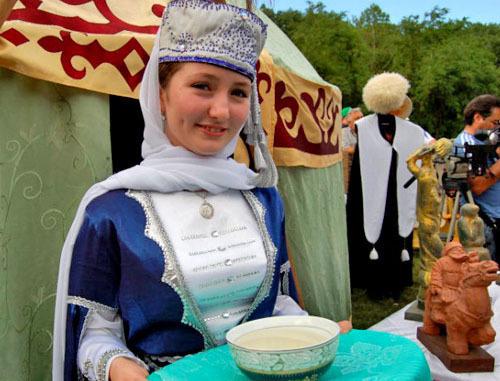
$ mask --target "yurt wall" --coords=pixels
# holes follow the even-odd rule
[[[51,380],[51,358],[54,306],[59,257],[62,245],[81,198],[88,187],[108,176],[111,170],[108,99],[107,95],[33,79],[0,67],[0,301],[0,380]]]

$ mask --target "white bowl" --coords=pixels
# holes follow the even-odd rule
[[[333,362],[337,351],[340,329],[337,323],[324,318],[312,316],[277,316],[247,322],[231,329],[226,336],[234,361],[241,371],[254,380],[286,380],[317,379],[326,372]]]

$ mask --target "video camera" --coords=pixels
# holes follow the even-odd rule
[[[496,157],[496,150],[500,143],[500,126],[492,130],[479,130],[474,135],[475,138],[483,142],[485,144],[471,145],[467,143],[462,147],[454,146],[451,154],[443,159],[435,161],[436,167],[438,171],[440,183],[448,196],[453,197],[458,190],[464,193],[469,189],[468,180],[469,177],[483,176],[488,176],[486,169],[490,166],[489,161]],[[437,167],[443,167],[441,171]]]
[[[477,139],[485,143],[485,145],[490,145],[495,146],[496,149],[500,143],[499,139],[500,137],[500,125],[495,128],[496,129],[490,130],[478,130],[474,135]]]

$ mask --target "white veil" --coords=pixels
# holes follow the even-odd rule
[[[144,139],[142,147],[142,155],[144,159],[141,164],[113,175],[103,181],[92,186],[83,197],[65,241],[61,255],[57,288],[54,329],[53,354],[53,380],[64,380],[64,367],[67,306],[66,301],[69,282],[69,274],[74,243],[81,226],[86,207],[93,199],[111,190],[124,188],[129,189],[168,192],[203,189],[213,193],[219,193],[229,189],[251,189],[255,187],[256,173],[228,157],[234,152],[237,143],[238,135],[218,154],[208,157],[195,154],[182,147],[172,146],[163,131],[163,122],[161,118],[158,75],[158,32],[154,45],[143,79],[140,92],[140,103],[145,122]]]

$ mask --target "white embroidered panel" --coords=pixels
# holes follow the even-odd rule
[[[169,194],[151,193],[155,208],[171,242],[185,280],[201,312],[204,322],[215,337],[219,345],[225,343],[225,333],[244,317],[251,305],[264,279],[267,263],[264,247],[258,225],[248,203],[239,191],[230,190],[217,195],[208,194],[205,200],[214,207],[214,216],[210,219],[203,218],[200,213],[200,207],[203,202],[202,194],[194,192],[178,192]]]

